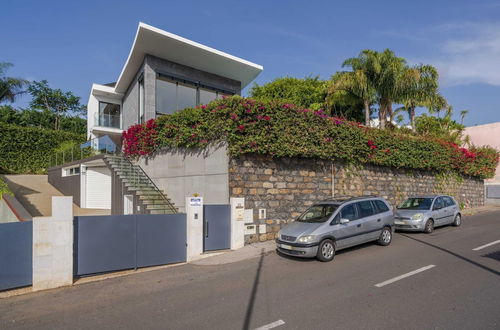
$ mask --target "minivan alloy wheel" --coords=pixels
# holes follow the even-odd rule
[[[334,251],[333,245],[330,243],[325,243],[322,248],[322,254],[326,259],[330,259],[333,255]]]
[[[390,228],[386,227],[384,228],[383,228],[379,238],[378,243],[383,246],[386,246],[390,244],[392,240],[392,231]]]
[[[455,217],[453,224],[453,225],[458,227],[459,226],[461,225],[461,215],[459,214],[458,213]]]

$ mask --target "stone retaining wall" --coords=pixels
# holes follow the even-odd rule
[[[296,158],[285,158],[275,159],[259,155],[245,155],[229,160],[229,181],[230,197],[245,197],[245,209],[253,209],[255,224],[266,224],[266,233],[258,233],[245,236],[246,243],[274,239],[281,225],[297,217],[309,206],[315,203],[332,197],[349,196],[375,195],[384,197],[394,206],[400,203],[409,195],[448,194],[452,196],[461,204],[467,207],[475,207],[484,205],[484,185],[482,180],[471,178],[455,178],[428,172],[390,168],[368,165],[358,168],[341,163],[324,160]],[[259,209],[266,209],[266,219],[258,220]]]

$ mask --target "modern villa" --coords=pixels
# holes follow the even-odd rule
[[[88,144],[97,149],[120,150],[122,132],[132,125],[145,122],[163,114],[169,114],[185,108],[205,104],[222,97],[238,94],[261,73],[262,66],[140,22],[136,35],[126,62],[116,82],[107,84],[93,83],[88,101],[87,126]],[[112,214],[145,213],[166,213],[183,209],[184,197],[193,192],[203,192],[212,196],[212,203],[228,203],[229,193],[211,193],[204,188],[210,180],[227,186],[227,156],[221,151],[211,159],[219,159],[201,170],[197,164],[204,161],[194,156],[191,162],[184,156],[170,157],[167,161],[172,162],[168,171],[175,179],[168,180],[170,185],[175,185],[176,189],[172,196],[167,197],[161,178],[157,178],[153,169],[161,168],[153,161],[140,167],[121,157],[114,157],[100,155],[54,167],[49,169],[49,182],[66,195],[72,195],[76,204],[83,208],[109,209]],[[191,165],[198,168],[190,172]],[[217,184],[210,186],[217,190]],[[179,166],[183,169],[179,175]],[[207,174],[213,178],[207,180]],[[218,160],[223,167],[217,165]]]

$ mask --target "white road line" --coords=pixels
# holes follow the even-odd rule
[[[434,265],[429,265],[424,267],[423,267],[410,272],[393,278],[383,282],[377,284],[374,286],[379,287],[379,288],[392,283],[398,281],[402,279],[416,274],[432,268],[436,266]]]
[[[256,330],[268,330],[282,325],[286,323],[281,319],[276,321],[260,327],[255,329]]]
[[[499,240],[492,242],[475,248],[471,250],[475,251],[478,251],[487,247],[491,246],[495,244],[500,243],[500,240]]]

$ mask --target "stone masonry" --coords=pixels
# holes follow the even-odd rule
[[[359,167],[349,166],[344,163],[325,160],[298,158],[284,158],[276,159],[260,155],[244,155],[229,160],[229,181],[230,197],[245,197],[245,209],[253,209],[254,219],[258,219],[258,209],[266,209],[266,219],[254,221],[258,224],[266,224],[266,233],[245,236],[246,243],[274,239],[282,225],[300,215],[305,209],[313,204],[333,197],[373,195],[385,197],[394,207],[410,195],[447,194],[452,196],[464,207],[475,207],[484,205],[484,189],[483,180],[472,178],[456,178],[449,176],[442,176],[429,172],[391,168],[369,165]]]

